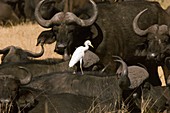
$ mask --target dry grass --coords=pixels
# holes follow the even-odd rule
[[[40,47],[35,46],[36,44],[38,35],[40,34],[42,30],[45,30],[42,27],[37,24],[36,24],[26,23],[28,24],[24,24],[11,27],[3,28],[5,27],[0,27],[0,49],[2,49],[8,46],[12,45],[21,47],[21,48],[29,50],[34,52],[38,52],[40,51]],[[61,56],[55,53],[54,54],[55,43],[54,43],[50,45],[45,45],[45,52],[41,59],[48,58],[61,58]]]

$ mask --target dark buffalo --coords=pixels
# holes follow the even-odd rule
[[[4,2],[8,4],[12,7],[13,10],[15,10],[17,3],[21,0],[0,0],[0,1]]]
[[[49,113],[53,113],[57,111],[57,112],[62,113],[69,113],[73,112],[75,113],[90,109],[90,108],[93,104],[93,98],[86,97],[84,96],[69,94],[60,94],[52,95],[48,94],[48,95],[42,92],[37,91],[33,91],[29,89],[28,89],[21,87],[26,84],[31,80],[29,75],[23,79],[19,79],[12,75],[7,75],[4,74],[0,75],[0,85],[1,83],[0,90],[0,102],[1,108],[0,112],[16,113],[21,112],[25,112],[34,113],[48,111]],[[46,109],[45,104],[47,102],[47,107]],[[7,106],[6,108],[4,107]]]
[[[24,0],[0,0],[1,1],[5,3],[6,3],[11,6],[12,9],[18,17],[20,22],[21,22],[22,19],[25,19],[25,15],[23,10],[24,4]]]
[[[34,95],[37,95],[37,99],[36,97],[35,100],[37,103],[35,106],[32,110],[29,110],[29,113],[61,113],[70,113],[87,112],[89,110],[90,112],[90,108],[93,110],[91,107],[95,106],[95,99],[88,97],[79,95],[75,95],[67,93],[61,94],[54,94],[56,95],[48,94],[48,95],[41,92],[37,93],[36,91]]]
[[[70,12],[66,15],[68,15],[68,17],[63,17],[67,19],[66,21],[73,23],[77,23],[78,25],[74,26],[75,25],[68,25],[71,27],[70,30],[73,31],[71,30],[75,31],[74,29],[76,28],[78,31],[74,32],[76,33],[70,32],[68,32],[67,29],[68,28],[66,24],[64,24],[60,27],[59,32],[60,30],[61,28],[61,32],[62,33],[58,32],[60,33],[54,32],[55,37],[57,35],[57,40],[61,40],[57,42],[57,46],[58,45],[55,50],[57,52],[61,54],[65,54],[64,53],[63,51],[67,51],[67,54],[70,54],[70,50],[64,50],[67,44],[68,43],[66,41],[61,38],[62,39],[58,38],[59,37],[66,37],[64,36],[72,38],[72,35],[77,33],[79,32],[83,34],[81,34],[82,40],[84,36],[87,36],[91,34],[86,32],[86,30],[88,30],[85,26],[89,26],[93,24],[97,17],[97,8],[94,2],[92,2],[93,4],[93,8],[92,8],[94,12],[93,16],[92,16],[88,19],[87,20],[83,20],[77,17],[77,16]],[[52,22],[46,22],[40,18],[38,17],[41,17],[40,13],[37,13],[41,10],[38,8],[42,6],[40,5],[45,1],[41,1],[40,4],[37,5],[36,12],[35,10],[36,15],[35,15],[37,19],[39,19],[38,23],[45,27],[49,27],[53,24],[51,23],[61,24],[62,22],[61,20],[61,23],[58,17],[59,16],[61,18],[65,15],[64,12],[58,13],[53,17],[54,22],[50,23]],[[58,29],[57,25],[55,29],[55,27],[54,25],[53,30],[53,31]],[[83,26],[86,28],[80,28],[81,24]],[[71,44],[71,42],[68,42],[69,43]],[[56,18],[57,20],[57,21],[55,20]],[[77,29],[82,29],[80,30]],[[49,21],[51,21],[50,19]],[[81,43],[80,41],[79,43]],[[70,36],[67,36],[68,35]],[[73,53],[73,50],[72,51]],[[80,25],[80,26],[79,25],[80,24]]]
[[[1,62],[4,63],[20,62],[27,62],[31,60],[31,58],[36,58],[41,57],[44,53],[44,48],[42,44],[41,49],[42,50],[38,53],[34,53],[30,51],[26,50],[23,50],[22,48],[14,46],[9,46],[1,50],[0,49],[0,54],[4,54],[3,55],[1,59]]]
[[[117,102],[119,103],[122,98],[122,90],[129,89],[133,89],[137,87],[149,76],[146,70],[140,67],[128,67],[128,70],[125,64],[121,61],[121,62],[124,66],[119,69],[122,69],[121,71],[119,70],[117,73],[118,76],[113,76],[115,75],[111,73],[89,72],[85,72],[83,76],[82,77],[81,73],[76,73],[78,74],[74,75],[71,73],[67,72],[61,73],[57,72],[52,74],[48,74],[37,77],[34,77],[32,82],[30,84],[26,85],[26,87],[43,92],[47,94],[61,94],[66,93],[85,96],[92,98],[95,98],[96,102],[98,102],[102,105],[109,105],[114,106]],[[140,78],[140,74],[143,79],[138,80],[134,77]],[[107,77],[99,77],[101,76],[109,76]],[[139,80],[141,82],[136,82]]]
[[[15,74],[14,72],[18,72],[16,74],[19,74],[22,72],[18,71],[18,68],[16,67],[20,66],[28,68],[33,75],[34,76],[38,76],[49,73],[56,72],[62,72],[75,71],[71,68],[69,68],[68,63],[69,65],[69,61],[64,61],[64,63],[62,59],[48,58],[47,59],[39,60],[36,59],[25,61],[3,63],[0,66],[1,73],[2,72],[9,74],[13,74],[13,73]],[[87,68],[87,70],[91,71],[92,70],[96,70],[94,69],[93,68],[93,64],[97,63],[99,59],[97,55],[96,55],[92,52],[88,51],[85,55],[84,60],[85,61],[83,65]],[[90,58],[94,58],[95,59],[90,59]],[[106,69],[102,70],[105,71],[105,70]]]
[[[56,14],[49,20],[43,19],[39,12],[40,8],[44,1],[41,1],[37,6],[35,12],[36,19],[38,23],[42,26],[46,28],[52,28],[52,32],[55,34],[57,43],[56,46],[55,51],[60,54],[72,54],[76,47],[83,45],[84,41],[88,39],[91,40],[92,44],[97,43],[99,45],[95,45],[94,50],[100,58],[102,63],[106,65],[111,61],[113,55],[117,55],[122,57],[129,65],[133,64],[140,63],[144,64],[148,69],[152,80],[150,82],[155,85],[160,85],[161,83],[158,76],[157,68],[160,62],[164,60],[165,56],[164,54],[167,48],[169,36],[164,26],[169,26],[170,22],[170,18],[168,14],[161,7],[158,2],[134,1],[124,2],[120,2],[112,4],[105,2],[97,5],[91,0],[89,5],[84,7],[85,13],[81,10],[84,15],[88,15],[89,18],[81,19],[82,16],[81,12],[76,13],[66,12],[60,12]],[[133,25],[133,21],[136,16],[142,11],[147,8],[148,10],[139,16],[138,24],[140,29],[146,29],[151,27],[149,26],[159,26],[160,32],[149,32],[145,35],[141,36],[134,31]],[[111,66],[108,67],[108,70],[113,70],[114,64],[115,63],[111,63]],[[98,36],[99,40],[95,39],[96,32],[101,35]],[[95,25],[96,24],[101,29],[98,29]],[[93,32],[92,27],[96,28]]]
[[[24,4],[22,7],[23,8],[23,12],[26,18],[27,19],[33,21],[35,21],[34,10],[35,12],[36,5],[42,0],[23,0]],[[49,17],[52,17],[57,11],[55,8],[55,0],[46,0],[43,7],[41,7],[41,11],[40,11],[44,18],[49,19]]]
[[[17,110],[17,107],[19,103],[16,102],[19,100],[20,87],[27,84],[31,81],[32,76],[26,68],[20,67],[20,68],[24,70],[29,74],[22,78],[19,78],[13,75],[9,75],[1,73],[0,76],[0,100],[1,110],[0,112],[12,113],[17,112],[14,110]],[[25,104],[27,104],[26,102]]]
[[[84,7],[82,6],[88,2],[88,0],[47,0],[43,3],[45,4],[40,8],[41,15],[42,13],[43,18],[48,19],[50,19],[53,15],[54,17],[55,13],[59,12],[63,10],[69,10],[71,12],[75,10],[77,9],[75,8],[79,8]],[[34,13],[36,6],[41,0],[21,0],[24,1],[24,11],[26,18],[33,20],[35,20]],[[99,3],[108,1],[110,0],[93,0],[97,3]],[[65,4],[69,4],[68,7],[63,7],[65,3],[66,1],[67,3]]]
[[[164,110],[168,110],[169,112],[170,104],[170,89],[168,87],[156,86],[152,86],[150,83],[146,82],[141,88],[141,93],[137,92],[139,93],[135,93],[134,92],[133,97],[137,106],[142,110],[144,111],[142,112],[163,112]]]
[[[0,25],[14,25],[18,23],[19,23],[19,19],[15,12],[13,10],[11,6],[4,2],[0,1],[0,5],[1,9],[0,14]]]
[[[20,66],[28,68],[33,75],[35,78],[35,76],[39,76],[43,74],[51,73],[56,72],[64,72],[73,71],[73,69],[69,68],[68,65],[69,62],[68,61],[64,62],[63,61],[62,59],[52,59],[48,58],[50,59],[38,60],[31,60],[27,62],[20,62],[8,63],[4,63],[0,65],[0,69],[2,73],[3,72],[7,74],[12,74],[17,76],[18,74],[22,74],[22,72],[18,70],[18,68],[16,67]],[[16,72],[18,73],[13,73]]]
[[[117,62],[121,62],[122,66],[121,65],[117,72],[117,76],[113,73],[91,72],[85,72],[85,75],[82,76],[80,73],[75,74],[77,75],[72,74],[74,70],[68,70],[68,62],[63,62],[56,64],[53,62],[51,62],[51,65],[45,64],[41,61],[37,64],[26,63],[19,66],[23,66],[28,68],[33,75],[34,76],[32,80],[29,84],[24,87],[27,87],[33,89],[33,91],[36,90],[43,92],[48,96],[56,95],[66,93],[77,95],[82,95],[77,97],[78,98],[85,96],[92,98],[96,100],[95,102],[100,103],[99,105],[107,105],[111,103],[114,107],[115,102],[119,101],[120,98],[121,100],[121,94],[122,90],[127,89],[133,89],[137,87],[144,82],[144,81],[149,75],[147,71],[143,68],[136,66],[131,66],[127,68],[126,64],[122,61],[120,60],[116,60]],[[4,64],[0,66],[0,72],[2,72],[6,74],[12,74],[16,76],[21,76],[23,75],[22,71],[17,70],[17,68],[16,68],[19,64],[18,65],[14,64]],[[42,106],[42,105],[44,103],[44,99],[41,105],[41,100],[38,99],[39,102],[37,106]],[[62,96],[54,98],[54,100],[57,99],[56,101],[59,102],[60,97],[64,97],[66,96]],[[50,105],[50,109],[54,112],[54,108]],[[73,108],[77,106],[77,104],[73,104]],[[36,109],[36,107],[32,109],[36,111],[39,107]],[[66,107],[65,110],[70,110],[70,109]],[[61,105],[61,106],[65,106],[62,103],[61,101]],[[84,109],[84,107],[80,106],[81,109]],[[77,101],[81,104],[81,101],[77,100]],[[63,70],[64,67],[67,70]],[[45,98],[43,97],[37,97],[39,98]],[[69,101],[67,99],[67,97],[65,101]],[[104,76],[109,76],[107,77],[102,77]],[[23,98],[24,96],[26,94],[23,94]],[[103,101],[105,102],[107,103],[103,103]],[[89,104],[85,104],[88,105],[89,107]],[[61,110],[63,110],[62,107]],[[128,78],[127,76],[128,73]],[[67,105],[70,103],[66,104]]]
[[[46,94],[43,92],[36,91],[32,91],[34,96],[35,94],[36,96],[35,100],[35,104],[33,108],[27,110],[28,112],[29,113],[37,113],[39,112],[44,113],[42,112],[49,113],[57,113],[55,112],[62,113],[80,113],[95,112],[99,112],[99,111],[103,112],[112,111],[116,110],[116,108],[111,108],[111,106],[106,106],[106,103],[105,106],[103,106],[101,105],[105,103],[103,102],[101,103],[97,102],[97,98],[93,98],[85,96],[80,95],[76,95],[68,93],[56,94]]]

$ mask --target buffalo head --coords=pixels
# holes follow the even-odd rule
[[[167,25],[160,25],[156,24],[152,25],[146,29],[144,30],[140,29],[137,23],[138,23],[139,17],[146,11],[148,10],[146,9],[142,11],[134,18],[133,23],[133,28],[135,33],[141,36],[145,36],[147,37],[146,41],[140,45],[139,46],[140,50],[138,51],[136,51],[136,55],[139,56],[147,56],[145,57],[149,60],[154,60],[152,59],[159,61],[165,57],[163,53],[165,52],[170,41],[169,38],[170,33]],[[145,37],[141,37],[143,38]]]
[[[147,82],[142,85],[144,86],[141,86],[141,92],[137,92],[133,94],[134,101],[137,106],[142,110],[140,111],[147,112],[145,111],[150,112],[154,112],[154,113],[158,112],[162,112],[167,109],[169,108],[169,97],[170,93],[169,92],[169,88],[167,87],[157,86],[153,86],[148,82]]]
[[[26,68],[20,67],[20,68],[24,70],[29,74],[24,78],[20,79],[12,75],[4,74],[5,73],[0,73],[0,108],[2,109],[0,109],[2,113],[4,112],[8,113],[13,112],[11,111],[15,108],[13,108],[16,103],[17,98],[18,100],[19,87],[22,85],[28,84],[31,81],[32,75]]]
[[[0,49],[0,54],[3,54],[1,58],[2,63],[18,62],[26,62],[31,60],[31,56],[33,58],[37,58],[42,56],[44,53],[44,48],[42,44],[41,46],[41,51],[38,53],[34,53],[30,51],[26,50],[23,50],[22,48],[14,46],[9,46],[1,50]]]
[[[43,27],[48,28],[52,28],[52,33],[53,31],[54,35],[56,38],[57,43],[54,51],[58,53],[63,55],[63,54],[67,53],[67,55],[70,54],[68,48],[69,47],[71,46],[73,39],[73,37],[81,38],[83,37],[78,37],[77,34],[80,34],[79,29],[83,28],[81,27],[85,28],[92,25],[95,21],[97,17],[98,13],[98,10],[96,5],[94,1],[92,0],[90,0],[90,2],[92,5],[92,7],[93,13],[91,17],[87,19],[82,19],[75,14],[71,12],[67,11],[59,12],[55,14],[52,18],[48,20],[44,19],[40,13],[40,8],[43,4],[46,1],[44,0],[43,0],[39,2],[35,10],[35,17],[38,23]],[[82,34],[78,36],[83,36]]]

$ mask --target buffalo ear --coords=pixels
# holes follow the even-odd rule
[[[44,30],[46,31],[42,31],[39,35],[37,39],[37,43],[36,45],[37,47],[40,43],[41,45],[54,43],[56,40],[55,41],[56,38],[52,30]]]
[[[143,43],[140,43],[142,44],[138,44],[136,47],[135,54],[135,56],[146,56],[147,52],[146,47],[147,49],[147,44]]]

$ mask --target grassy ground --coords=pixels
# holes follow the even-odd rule
[[[42,30],[45,30],[37,24],[26,23],[28,24],[16,25],[18,26],[3,28],[5,27],[0,27],[0,49],[2,49],[6,47],[11,45],[18,46],[24,49],[30,50],[34,52],[39,52],[41,48],[36,46],[37,40],[38,35],[40,34]],[[61,56],[55,53],[54,54],[55,43],[54,43],[50,45],[45,45],[45,54],[40,58],[42,59],[49,57],[47,58],[61,58]]]

